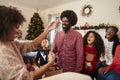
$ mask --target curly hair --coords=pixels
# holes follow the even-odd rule
[[[103,39],[101,37],[97,32],[93,31],[88,31],[83,38],[84,42],[84,46],[87,45],[88,45],[87,39],[90,33],[93,33],[95,37],[94,44],[94,45],[96,49],[98,58],[102,53],[103,57],[105,53],[105,48]]]
[[[7,38],[12,31],[13,28],[22,24],[25,20],[24,16],[20,13],[20,11],[16,9],[16,8],[11,6],[9,7],[4,6],[0,6],[0,40],[2,41],[6,41],[7,39]]]
[[[73,26],[77,23],[77,21],[78,19],[76,13],[74,11],[70,10],[66,10],[62,12],[60,17],[61,21],[63,17],[66,17],[69,21],[72,27]]]

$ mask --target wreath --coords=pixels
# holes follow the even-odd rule
[[[90,5],[84,5],[82,9],[82,16],[86,16],[89,17],[92,13],[92,6]]]

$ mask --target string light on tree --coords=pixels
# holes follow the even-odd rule
[[[32,40],[39,36],[44,30],[44,25],[42,20],[40,16],[39,15],[38,11],[39,11],[38,7],[36,10],[36,12],[34,12],[33,16],[31,18],[30,22],[28,26],[27,34],[25,38],[28,40]]]

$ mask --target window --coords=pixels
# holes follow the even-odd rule
[[[49,33],[49,37],[50,47],[52,46],[54,39],[55,36],[58,31],[62,30],[61,23],[57,28],[53,30]],[[56,19],[60,20],[60,14],[57,14],[53,15],[49,15],[48,18],[48,22],[52,21]]]

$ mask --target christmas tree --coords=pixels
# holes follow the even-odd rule
[[[25,38],[25,39],[30,40],[32,40],[39,36],[44,30],[43,22],[40,17],[38,13],[36,11],[30,21],[27,32],[28,33]]]
[[[25,39],[30,40],[32,40],[39,36],[44,30],[43,22],[39,15],[40,14],[36,12],[32,15],[34,16],[32,17],[28,26],[27,34],[25,38]]]

